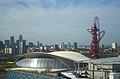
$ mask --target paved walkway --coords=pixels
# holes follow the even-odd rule
[[[1,73],[0,71],[0,79],[6,79],[6,73]]]

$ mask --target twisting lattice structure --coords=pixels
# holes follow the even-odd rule
[[[104,29],[103,31],[100,31],[99,18],[96,16],[94,19],[93,23],[93,27],[92,25],[90,29],[86,29],[91,33],[92,37],[91,46],[89,53],[91,59],[95,59],[99,58],[99,45],[100,41],[103,37],[105,33]]]

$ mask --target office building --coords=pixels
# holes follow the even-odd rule
[[[5,55],[7,55],[10,54],[8,55],[12,54],[12,48],[8,48],[6,46],[4,50]]]
[[[12,48],[10,46],[10,40],[5,40],[5,46],[4,53],[7,54],[12,54]]]
[[[68,42],[68,47],[69,51],[71,48],[71,44],[72,43]]]
[[[60,49],[58,44],[55,44],[54,47],[54,51],[59,51]]]
[[[23,54],[23,38],[21,34],[19,37],[19,49],[18,47],[19,51],[19,54]]]
[[[12,54],[15,55],[15,45],[14,36],[11,36],[10,39],[10,48],[12,48]]]
[[[113,42],[112,45],[112,52],[116,53],[117,51],[117,43]]]
[[[23,36],[21,34],[19,37],[19,42],[23,41]]]
[[[74,49],[75,51],[78,47],[77,46],[77,42],[74,42]]]
[[[38,40],[37,43],[37,48],[40,48],[40,44]]]
[[[112,44],[112,48],[115,49],[117,48],[117,43],[113,42]]]
[[[19,54],[23,54],[23,42],[21,42],[23,41],[19,42]]]
[[[65,45],[63,41],[62,44],[61,49],[63,49],[64,51]]]
[[[9,48],[10,46],[10,40],[5,40],[5,47]]]
[[[26,40],[23,40],[23,36],[21,35],[20,34],[18,44],[19,54],[23,54],[27,52],[26,45]]]
[[[15,51],[17,56],[19,53],[19,40],[16,40]]]
[[[26,40],[23,40],[23,54],[26,53],[27,53],[27,51]]]
[[[29,42],[28,47],[29,48],[34,48],[34,46],[33,42]]]
[[[4,54],[4,50],[5,46],[3,42],[1,40],[0,42],[0,54],[3,55]]]

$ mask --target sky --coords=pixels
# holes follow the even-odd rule
[[[89,45],[91,41],[91,34],[86,30],[89,28],[93,25],[93,21],[95,16],[99,16],[100,28],[101,30],[105,30],[105,35],[101,41],[101,44],[105,44],[107,45],[112,43],[113,42],[120,44],[120,0],[0,0],[0,40],[5,41],[3,40],[10,39],[10,36],[14,36],[16,41],[21,33],[26,41],[28,42],[33,41],[31,42],[35,42],[39,41],[45,44],[58,44],[64,42],[66,43],[71,42],[71,43],[76,42],[81,45]]]

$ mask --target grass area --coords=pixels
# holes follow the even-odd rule
[[[9,68],[16,68],[17,67],[15,63],[16,62],[0,62],[0,72],[6,72],[6,69]]]
[[[0,68],[0,72],[6,72],[6,69],[4,68]]]
[[[0,62],[0,66],[7,66],[16,67],[16,66],[15,62]]]

